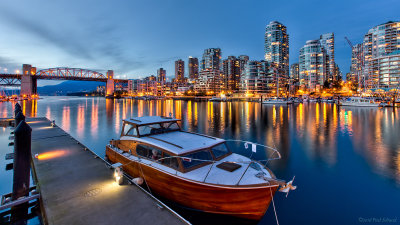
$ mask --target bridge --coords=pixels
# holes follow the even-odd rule
[[[108,70],[106,75],[98,72],[86,69],[76,68],[61,67],[44,69],[37,71],[36,67],[32,67],[31,65],[27,64],[23,64],[22,69],[22,74],[0,74],[0,86],[21,86],[20,95],[31,96],[37,94],[37,79],[48,80],[69,80],[92,81],[106,82],[106,96],[113,96],[116,83],[124,84],[128,84],[128,87],[132,87],[129,84],[129,80],[125,79],[114,79],[114,74],[113,70]]]

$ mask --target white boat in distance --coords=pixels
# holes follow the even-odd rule
[[[219,102],[228,100],[225,98],[227,97],[220,97],[214,96],[210,99],[208,100],[210,101]]]
[[[346,100],[341,102],[340,105],[345,106],[363,107],[379,107],[381,103],[375,102],[375,100],[371,98],[355,97],[351,97],[347,99]]]
[[[267,99],[266,99],[261,103],[266,104],[293,104],[293,100],[282,98],[269,98]]]

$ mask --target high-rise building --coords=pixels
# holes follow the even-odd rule
[[[334,74],[335,79],[339,81],[343,79],[341,69],[340,71],[339,65],[335,63],[335,67]]]
[[[221,49],[219,48],[208,48],[210,49],[205,49],[203,55],[201,63],[201,70],[211,69],[212,70],[216,70],[220,71],[221,69]]]
[[[215,94],[219,93],[224,89],[223,80],[223,74],[218,70],[206,69],[201,71],[200,70],[198,79],[196,79],[196,83],[194,85],[194,90],[197,92],[205,92],[208,94]]]
[[[241,55],[238,57],[240,69],[240,74],[242,74],[244,70],[244,68],[246,64],[249,60],[249,56],[245,55]]]
[[[177,59],[179,60],[175,61],[175,82],[179,83],[183,83],[184,81],[184,61],[181,59]]]
[[[241,76],[240,88],[240,92],[253,95],[276,92],[275,81],[274,83],[275,77],[273,71],[271,71],[269,63],[265,61],[255,61],[251,60],[246,63],[244,67],[244,70]]]
[[[223,73],[224,79],[223,77],[224,89],[227,91],[232,92],[236,92],[239,90],[240,76],[240,61],[234,56],[228,56],[228,58],[224,60],[223,61]]]
[[[327,61],[326,63],[327,57],[326,52],[321,44],[319,40],[309,40],[300,50],[299,63],[299,67],[300,85],[308,89],[315,91],[320,89],[323,85],[325,80],[327,80],[326,76],[327,74]]]
[[[339,78],[335,77],[335,70],[334,43],[334,33],[326,33],[328,34],[324,34],[320,35],[320,43],[324,49],[326,53],[328,66],[327,80],[331,81],[336,80]]]
[[[389,22],[376,26],[369,30],[367,34],[364,35],[363,48],[363,57],[364,63],[363,74],[365,82],[361,86],[365,85],[369,88],[389,88],[398,87],[400,84],[400,65],[398,64],[400,56],[400,22],[389,21]]]
[[[347,80],[351,80],[353,82],[358,83],[360,82],[358,81],[363,79],[363,61],[364,63],[363,56],[363,45],[361,44],[357,44],[352,47],[352,56],[351,61],[350,74],[348,78],[346,77]]]
[[[389,90],[394,88],[399,90],[400,86],[400,50],[398,50],[382,56],[374,57],[369,61],[369,70],[368,79],[366,83],[367,88],[378,89],[384,89]]]
[[[197,79],[199,74],[199,63],[198,58],[195,58],[190,56],[188,60],[188,64],[189,78],[192,79]]]
[[[287,32],[286,26],[276,21],[271,21],[266,27],[264,48],[265,52],[265,61],[266,61],[277,69],[276,71],[278,72],[280,76],[287,79],[289,76],[289,36]]]
[[[164,68],[159,68],[157,71],[157,81],[161,83],[165,83],[166,81],[166,70],[162,69]]]
[[[299,80],[299,63],[293,63],[290,67],[290,79],[295,80]]]

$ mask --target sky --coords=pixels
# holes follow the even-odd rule
[[[30,64],[40,69],[56,67],[72,67],[90,69],[101,72],[112,69],[116,77],[132,79],[145,77],[157,73],[157,69],[161,67],[167,70],[167,77],[174,77],[174,61],[181,58],[185,61],[185,72],[187,77],[187,60],[189,56],[201,58],[204,49],[217,47],[222,49],[222,58],[232,55],[248,55],[251,60],[262,60],[264,55],[264,37],[266,25],[271,21],[278,21],[286,25],[289,36],[289,54],[290,64],[298,62],[300,48],[304,45],[307,40],[318,39],[321,33],[335,32],[335,59],[344,75],[350,70],[351,49],[343,37],[347,36],[353,44],[361,43],[363,36],[370,28],[388,21],[399,21],[400,0],[346,0],[324,1],[311,0],[307,1],[228,0],[148,0],[144,1],[100,0],[0,0],[0,74],[6,67],[9,73],[21,68],[23,63]]]

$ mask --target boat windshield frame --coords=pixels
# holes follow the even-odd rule
[[[178,121],[169,121],[154,123],[140,125],[128,122],[129,121],[124,121],[120,136],[126,136],[139,137],[137,138],[148,136],[178,131],[182,131],[178,123]],[[145,132],[139,128],[150,128],[149,133],[143,133]],[[132,129],[136,129],[133,132],[136,134],[128,134]],[[132,126],[126,132],[125,130],[127,126]],[[173,125],[177,125],[176,126],[175,128],[169,128]]]
[[[226,142],[226,141],[219,143],[206,148],[204,148],[194,151],[186,153],[182,155],[176,156],[180,158],[181,158],[182,171],[180,172],[186,173],[191,171],[205,166],[211,164],[215,161],[219,161],[228,156],[232,154],[232,152],[229,148]],[[190,157],[186,157],[191,155],[202,151],[206,151],[210,154],[211,158],[210,160],[202,159],[195,159]],[[222,155],[218,157],[216,157],[212,149],[217,146],[222,145],[222,144],[226,147],[227,151],[227,153]],[[189,159],[192,161],[197,161],[197,162],[201,161],[202,162],[190,167],[185,167],[184,164],[185,159]]]
[[[209,147],[200,149],[195,151],[189,152],[183,155],[177,155],[165,149],[155,146],[151,144],[139,141],[135,146],[134,152],[137,157],[146,159],[164,165],[163,160],[170,158],[175,158],[179,164],[178,168],[174,168],[167,166],[178,171],[182,173],[186,173],[191,171],[208,165],[221,160],[232,154],[232,152],[229,148],[226,142],[222,142]],[[150,158],[143,155],[138,152],[138,147],[139,145],[147,148],[156,150],[160,152],[162,157],[155,160]],[[220,145],[224,145],[227,152],[224,154],[217,157],[214,153],[212,149]],[[186,157],[200,152],[204,152],[205,150],[211,158],[207,159],[199,159],[188,157]],[[189,160],[192,162],[197,162],[196,164],[190,167],[185,167],[185,160]],[[165,157],[165,155],[166,154],[169,156]]]

